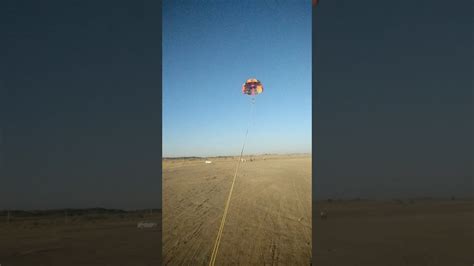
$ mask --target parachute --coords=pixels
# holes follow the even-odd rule
[[[248,79],[242,86],[242,93],[245,94],[253,96],[255,96],[263,92],[263,86],[261,82],[259,80],[252,78],[253,79]]]

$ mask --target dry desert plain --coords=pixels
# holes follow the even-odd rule
[[[310,206],[311,174],[311,158],[307,156],[265,156],[243,164],[236,184],[216,263],[218,265],[319,265],[326,266],[425,265],[453,265],[471,265],[474,261],[473,251],[474,223],[474,201],[470,199],[414,199],[392,200],[332,200],[316,201]],[[207,265],[216,236],[237,158],[213,159],[210,165],[205,165],[203,159],[165,160],[163,173],[164,191],[163,230],[163,262],[167,265]],[[311,230],[314,238],[312,259],[307,249],[311,244]],[[327,213],[327,219],[320,218],[321,210]],[[313,216],[309,215],[312,206]],[[314,226],[312,231],[311,220]]]
[[[311,209],[311,155],[281,155],[279,156],[266,156],[244,157],[248,160],[242,163],[238,172],[229,209],[216,260],[216,265],[309,265],[311,261],[311,234],[312,230]],[[163,164],[163,265],[208,265],[216,238],[238,159],[236,156],[228,158],[210,158],[212,164],[205,164],[203,159],[164,159]]]
[[[470,199],[406,199],[404,200],[377,201],[371,200],[346,200],[318,201],[313,204],[314,233],[313,254],[313,265],[327,266],[332,265],[371,266],[383,265],[390,266],[459,266],[474,265],[474,248],[473,244],[474,230],[474,201]],[[320,214],[324,210],[327,214],[326,219],[321,219]]]
[[[218,265],[320,265],[324,266],[393,265],[435,265],[471,265],[474,261],[473,251],[474,223],[474,201],[470,199],[421,199],[380,201],[368,200],[334,200],[315,201],[311,207],[311,158],[307,156],[263,156],[253,161],[244,163],[237,179],[216,263]],[[36,215],[14,214],[8,224],[4,212],[0,214],[0,264],[4,266],[15,265],[161,265],[162,261],[168,265],[207,265],[213,247],[237,158],[212,158],[213,163],[206,165],[202,159],[163,160],[164,209],[162,218],[161,212],[89,213],[79,215],[69,214],[66,219],[62,213]],[[163,236],[160,224],[154,229],[136,229],[138,221],[160,222],[163,217]],[[327,213],[327,219],[320,219],[321,210]],[[311,230],[315,241],[311,244]],[[163,258],[161,252],[163,238]]]
[[[143,266],[161,265],[161,211],[149,212],[125,212],[114,214],[104,212],[88,211],[80,215],[69,212],[69,217],[60,212],[41,212],[30,215],[26,212],[12,215],[8,224],[4,212],[0,224],[0,266],[62,266],[91,265],[95,266],[118,265],[128,266],[132,265]],[[156,228],[138,229],[136,224],[141,221],[151,221],[159,223]]]

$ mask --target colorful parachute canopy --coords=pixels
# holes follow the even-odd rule
[[[263,92],[263,86],[261,82],[259,80],[255,79],[249,79],[243,84],[242,89],[242,93],[245,94],[253,96],[257,95]]]

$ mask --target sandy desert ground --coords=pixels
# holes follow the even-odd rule
[[[470,199],[455,199],[451,200],[427,199],[378,201],[368,200],[346,200],[316,201],[311,205],[311,159],[307,156],[264,156],[243,164],[237,180],[218,255],[216,265],[312,265],[330,266],[361,265],[452,266],[473,265],[474,213],[474,201]],[[34,265],[161,265],[162,261],[168,265],[207,265],[215,239],[235,166],[236,158],[218,158],[211,165],[204,164],[202,159],[164,160],[163,194],[164,202],[163,216],[158,212],[71,216],[64,220],[64,216],[58,215],[35,217],[15,217],[7,224],[4,214],[0,214],[0,266]],[[160,223],[163,217],[163,234],[159,223],[157,228],[141,230],[136,228],[138,221],[151,221]],[[319,211],[327,211],[327,219],[321,219]],[[312,231],[314,243],[310,242]],[[163,259],[161,252],[163,236]]]
[[[13,217],[9,224],[3,218],[0,224],[0,266],[17,266],[46,265],[50,266],[79,265],[143,265],[161,265],[161,212],[145,215],[130,214],[118,215],[100,215],[77,217],[70,217],[66,220],[60,216],[30,217]],[[158,222],[158,228],[142,229],[137,229],[137,222],[144,220]]]
[[[396,201],[350,201],[314,202],[314,224],[313,265],[327,266],[332,265],[371,266],[379,265],[396,266],[404,265],[409,266],[449,266],[474,265],[474,248],[473,244],[474,230],[474,200],[415,200]],[[319,211],[327,211],[327,219],[321,219]]]
[[[312,223],[311,210],[311,157],[307,155],[291,156],[259,156],[253,161],[248,160],[242,164],[236,181],[215,265],[309,265],[311,261],[311,227]],[[163,160],[163,265],[208,265],[231,184],[237,160],[236,158],[211,158],[213,164],[205,164],[203,159],[173,160]]]

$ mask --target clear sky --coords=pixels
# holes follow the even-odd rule
[[[257,97],[253,121],[250,128],[246,148],[246,154],[263,153],[282,153],[311,152],[311,1],[190,1],[176,1],[166,0],[163,6],[163,156],[206,156],[239,154],[250,115],[250,98],[241,93],[241,86],[247,78],[255,77],[263,83],[265,92]]]

